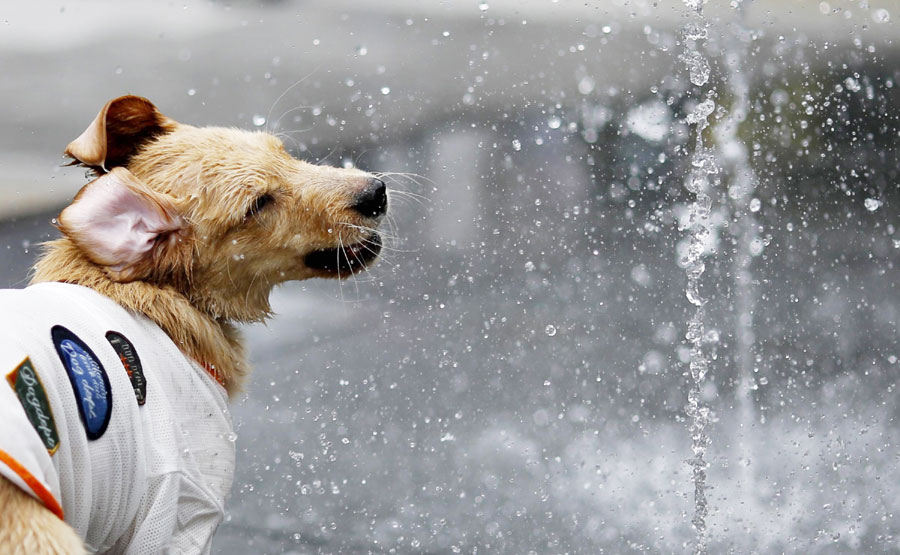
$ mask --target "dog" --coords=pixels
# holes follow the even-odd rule
[[[54,221],[62,236],[46,244],[26,289],[0,291],[0,306],[10,317],[0,327],[0,523],[0,553],[209,553],[213,533],[221,521],[234,470],[234,435],[226,401],[242,389],[249,371],[236,323],[259,322],[272,315],[268,299],[272,287],[289,280],[347,277],[375,263],[383,244],[377,229],[388,208],[385,182],[361,170],[314,165],[290,157],[278,138],[268,133],[181,124],[163,115],[148,99],[131,95],[109,100],[86,130],[66,147],[66,155],[95,175]]]

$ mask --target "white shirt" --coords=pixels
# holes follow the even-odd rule
[[[94,552],[120,554],[209,553],[212,536],[224,515],[224,502],[232,483],[235,457],[233,428],[225,390],[201,366],[186,357],[165,333],[147,318],[129,311],[91,289],[72,284],[42,283],[20,290],[0,290],[0,416],[0,473],[65,518]]]

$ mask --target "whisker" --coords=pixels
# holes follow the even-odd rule
[[[294,144],[294,148],[295,148],[299,151],[300,148],[299,141],[293,137],[291,137],[288,133],[282,132],[273,134],[275,135],[273,136],[285,139],[290,141]]]
[[[374,246],[379,245],[383,251],[394,253],[413,254],[420,252],[418,249],[414,250],[410,250],[400,249],[395,247],[387,246],[383,244],[379,244],[369,240],[364,240],[360,242],[363,246],[368,245]],[[370,252],[375,252],[370,250],[369,248]]]
[[[277,136],[282,136],[280,135],[289,136],[293,134],[305,133],[312,130],[313,128],[311,125],[310,127],[279,131],[279,132],[274,134]]]
[[[309,106],[300,105],[302,106],[296,106],[290,109],[285,112],[277,119],[275,121],[272,125],[272,130],[276,129],[281,120],[289,114],[297,110],[306,109],[312,108]]]
[[[289,87],[282,92],[273,103],[267,113],[266,118],[266,131],[268,132],[269,128],[268,124],[272,111],[275,107],[287,93],[310,77],[316,73],[321,67],[321,65],[318,65],[309,73],[294,83]]]
[[[426,202],[419,199],[401,194],[401,192],[394,189],[388,190],[388,195],[389,203],[392,202],[396,203],[405,202],[416,203],[423,208],[427,209],[428,205]]]
[[[338,149],[338,145],[335,145],[329,153],[324,157],[318,160],[315,164],[316,165],[320,165],[332,155]]]
[[[353,280],[356,292],[356,301],[358,302],[360,298],[359,282],[357,278],[356,274],[353,270],[353,266],[354,265],[350,264],[350,276]],[[350,255],[363,267],[365,266],[360,258],[351,250],[348,254],[345,250],[345,256],[349,262],[350,260]],[[341,247],[343,250],[343,243],[341,240]],[[339,231],[339,238],[341,235]]]
[[[368,246],[376,247],[380,247],[382,251],[406,253],[414,252],[412,251],[407,251],[388,246],[383,243],[377,243],[369,239],[364,239],[358,243],[371,253],[377,256],[379,252]],[[395,264],[392,263],[383,256],[381,256],[380,260],[392,266]],[[364,229],[372,229],[362,226],[355,226],[352,224],[343,224],[350,227],[354,227]]]
[[[430,201],[430,199],[426,196],[408,191],[401,189],[391,189],[399,194],[423,200],[424,201]]]
[[[416,184],[422,186],[421,180],[428,182],[431,186],[437,187],[438,183],[427,177],[422,175],[406,172],[374,172],[373,174],[379,177],[388,177],[395,178],[399,177],[407,179],[408,181]]]
[[[364,241],[361,244],[363,248],[367,250],[373,254],[378,255],[379,251],[374,250],[368,246],[370,244],[374,246],[377,244]],[[380,261],[393,267],[397,267],[397,264],[393,263],[383,256],[380,259]],[[403,252],[402,250],[398,252]]]
[[[421,203],[423,206],[427,203],[432,202],[428,198],[418,194],[410,192],[397,189],[391,189],[388,191],[388,195],[395,195],[413,199]]]
[[[338,274],[338,281],[341,300],[342,304],[346,304],[343,292],[343,285],[341,277],[340,272],[341,253],[344,252],[344,247],[340,231],[338,231],[339,248],[336,252],[336,267]]]
[[[403,184],[389,174],[382,174],[391,186],[388,191],[388,195],[389,201],[397,201],[401,199],[407,199],[415,202],[424,208],[428,208],[431,203],[431,199],[422,195],[405,190],[399,186]],[[375,176],[380,175],[376,173]],[[421,186],[418,182],[417,184]]]
[[[369,239],[365,238],[359,242],[366,250],[378,256],[380,252],[369,247],[379,246],[383,252],[395,252],[407,254],[419,252],[417,249],[416,251],[400,249],[381,243],[376,243]],[[383,232],[370,227],[353,224],[346,222],[337,222],[337,225],[370,232],[377,232],[384,238]],[[397,266],[395,263],[391,262],[385,257],[381,256],[380,260],[385,263],[393,267]],[[362,262],[357,256],[355,259],[362,264]],[[394,237],[387,237],[392,240],[398,240]]]
[[[410,250],[400,249],[384,243],[376,243],[370,239],[365,238],[360,241],[360,244],[379,245],[383,250],[392,252],[405,253],[415,253],[420,252],[418,249],[414,250]],[[399,242],[399,238],[385,235],[380,232],[378,233],[382,238],[386,238],[393,242],[395,241]],[[352,224],[339,224],[349,227],[367,230],[371,230],[371,228],[367,228],[360,226],[355,226]]]
[[[372,149],[365,149],[360,153],[356,156],[353,162],[354,167],[358,167],[358,162],[364,154],[368,152],[368,151]]]
[[[393,213],[389,212],[386,215],[386,220],[391,236],[397,236],[397,231],[396,231],[398,227],[395,219]]]
[[[340,225],[354,229],[356,229],[373,233],[377,233],[384,238],[395,240],[399,238],[388,234],[387,234],[382,230],[366,226],[357,225],[346,222],[338,222],[338,225]]]

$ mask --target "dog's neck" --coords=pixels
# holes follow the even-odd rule
[[[211,370],[231,396],[241,389],[249,370],[239,332],[233,325],[203,312],[196,307],[180,292],[174,288],[160,286],[140,281],[122,283],[111,280],[101,268],[87,260],[77,247],[66,237],[47,243],[43,254],[35,266],[31,283],[48,282],[63,282],[77,284],[91,288],[115,301],[125,308],[144,315],[159,326],[185,354]]]

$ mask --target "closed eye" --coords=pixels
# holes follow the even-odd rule
[[[245,219],[248,219],[256,215],[268,205],[274,201],[274,198],[271,194],[267,193],[258,197],[252,202],[245,215]]]

